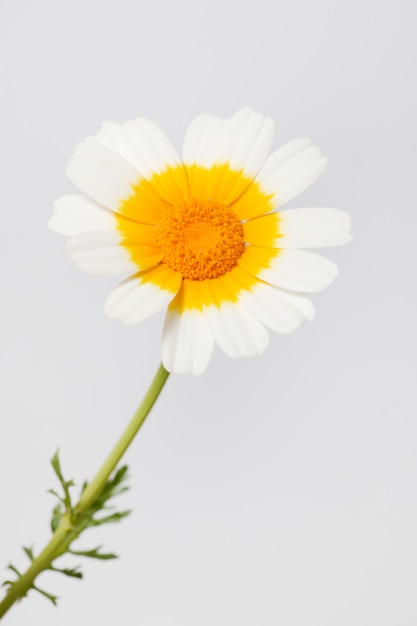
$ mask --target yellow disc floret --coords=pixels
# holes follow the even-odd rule
[[[156,244],[159,248],[164,263],[174,270],[180,272],[183,278],[195,280],[213,279],[223,275],[234,267],[245,248],[242,224],[231,208],[210,200],[190,200],[178,205],[167,207],[156,226]]]

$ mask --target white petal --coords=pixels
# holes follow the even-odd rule
[[[101,130],[95,135],[89,138],[90,141],[96,142],[116,152],[135,167],[146,179],[153,174],[164,170],[169,166],[174,167],[180,164],[180,159],[170,141],[158,126],[146,118],[137,118],[127,121],[123,125],[112,122],[105,122]]]
[[[276,207],[281,205],[299,194],[312,184],[325,169],[327,161],[316,146],[309,145],[309,140],[301,139],[286,145],[270,155],[256,179],[265,195],[272,195],[272,205]]]
[[[205,114],[198,116],[192,121],[187,130],[184,142],[183,153],[183,162],[188,165],[197,164],[208,169],[214,165],[217,161],[219,145],[223,136],[225,127],[228,120],[221,118],[212,116]]]
[[[273,120],[253,111],[250,109],[242,109],[231,119],[229,129],[220,148],[220,160],[227,161],[232,169],[238,170],[242,169],[247,176],[254,177],[260,170],[266,159],[272,144],[274,132],[274,124]]]
[[[271,285],[259,281],[250,291],[244,290],[239,293],[239,301],[242,305],[248,311],[260,322],[276,332],[283,333],[289,333],[296,329],[306,317],[305,313],[309,312],[311,320],[311,307],[301,300],[303,297],[307,302],[311,302],[306,298],[299,295],[300,301],[299,302],[287,296],[287,292]],[[310,311],[306,310],[310,307]]]
[[[227,355],[233,358],[237,358],[254,356],[262,353],[268,345],[269,341],[269,335],[267,329],[258,321],[239,303],[224,302],[219,305],[212,305],[205,307],[204,312],[209,327],[214,337],[216,342]]]
[[[188,373],[199,375],[204,372],[212,355],[214,340],[202,313],[194,309],[185,311],[180,313],[176,310],[168,309],[163,330],[162,345],[162,360],[165,368],[169,371],[175,373]]]
[[[310,292],[318,291],[326,287],[334,281],[338,271],[335,263],[315,253],[303,250],[282,249],[277,252],[277,256],[269,261],[269,266],[256,272],[256,276],[262,280],[276,286],[293,291]],[[251,262],[247,262],[247,258],[244,253],[237,263],[249,273],[253,273]]]
[[[301,208],[282,211],[278,213],[280,237],[276,241],[277,247],[288,248],[308,248],[325,247],[342,245],[351,241],[352,237],[350,233],[351,227],[351,219],[349,215],[341,210],[326,208]]]
[[[105,312],[109,317],[118,319],[127,324],[136,324],[152,316],[167,307],[179,289],[181,284],[182,278],[178,273],[174,272],[168,268],[162,268],[158,271],[159,277],[158,283],[162,280],[169,288],[163,288],[148,279],[149,272],[139,276],[134,276],[127,279],[116,287],[110,294],[107,299],[105,306]]]
[[[67,195],[57,199],[54,206],[54,213],[48,224],[49,228],[54,231],[67,236],[74,236],[85,232],[100,231],[113,231],[117,229],[116,219],[114,213],[86,196],[78,195]]]
[[[323,173],[327,166],[327,160],[325,157],[321,157],[302,171],[281,188],[278,195],[280,205],[284,204],[300,194],[312,184],[316,181],[319,176]]]
[[[84,233],[71,238],[67,242],[67,248],[70,256],[79,269],[88,273],[104,275],[117,275],[129,273],[135,273],[139,270],[137,266],[131,259],[129,253],[126,248],[120,245],[121,238],[119,233],[106,231],[97,231],[90,233]]]
[[[280,293],[296,308],[298,309],[303,319],[308,321],[312,321],[315,317],[315,309],[312,301],[303,294],[294,292],[279,288]]]
[[[273,140],[274,126],[272,119],[255,112],[248,108],[244,108],[236,113],[233,117],[225,120],[205,115],[201,115],[192,122],[187,132],[184,144],[183,159],[187,165],[197,164],[208,169],[217,164],[229,164],[230,168],[237,171],[243,170],[244,175],[252,178],[259,172],[269,152]]]
[[[138,171],[117,153],[97,143],[87,141],[77,145],[67,168],[67,173],[71,181],[84,193],[99,203],[115,211],[119,211],[121,202],[129,198],[133,192],[133,185],[137,183],[140,178]]]
[[[181,165],[179,157],[171,143],[163,132],[156,124],[145,118],[138,118],[127,122],[122,125],[112,122],[105,122],[100,132],[87,140],[98,143],[116,152],[128,162],[146,179],[150,179],[153,175]],[[164,190],[159,183],[157,192],[168,202],[174,202],[183,199],[183,192],[187,185],[184,171],[177,171],[174,178],[170,176],[170,183]]]
[[[279,166],[280,166],[288,160],[312,144],[312,140],[308,138],[298,138],[285,144],[270,154],[262,169],[262,175],[268,175]]]

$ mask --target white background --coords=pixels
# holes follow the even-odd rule
[[[66,474],[79,482],[93,475],[134,410],[158,366],[162,315],[132,329],[106,319],[102,303],[117,280],[83,275],[70,263],[63,239],[46,228],[55,197],[75,191],[64,172],[74,145],[109,119],[121,122],[141,114],[159,123],[180,150],[187,123],[200,111],[226,116],[247,104],[273,117],[277,124],[276,146],[297,136],[311,136],[329,158],[329,167],[319,181],[288,206],[334,206],[351,212],[356,240],[349,246],[324,252],[338,263],[341,273],[333,287],[314,297],[317,319],[289,336],[272,335],[269,350],[257,359],[232,361],[217,350],[204,377],[174,376],[128,454],[132,489],[121,503],[133,509],[133,515],[119,526],[85,536],[83,547],[102,544],[122,555],[118,562],[85,562],[83,583],[45,574],[38,583],[62,597],[57,609],[33,592],[3,620],[8,626],[92,624],[134,626],[416,626],[417,620],[417,436],[415,401],[416,136],[415,47],[416,4],[411,1],[365,0],[198,1],[0,0],[0,218],[0,381],[0,460],[1,500],[0,565],[3,577],[9,560],[21,568],[27,563],[19,546],[33,544],[38,551],[47,540],[52,497],[44,491],[56,485],[48,460],[59,445]]]

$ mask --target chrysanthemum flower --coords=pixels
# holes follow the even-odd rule
[[[326,208],[305,208],[277,211],[280,206],[306,189],[324,170],[327,161],[309,139],[296,139],[268,155],[273,139],[274,125],[270,119],[245,107],[228,120],[201,114],[191,124],[186,134],[182,160],[161,130],[147,119],[140,118],[121,124],[106,122],[98,133],[77,146],[68,166],[68,177],[86,195],[71,195],[58,198],[49,227],[70,237],[67,245],[70,256],[79,268],[89,273],[110,275],[123,274],[130,276],[110,293],[105,306],[106,314],[129,324],[135,324],[167,308],[162,340],[162,357],[165,368],[170,372],[201,374],[208,365],[215,342],[231,358],[258,355],[268,346],[268,328],[283,334],[293,331],[303,319],[312,320],[315,308],[304,293],[317,291],[329,285],[338,273],[336,265],[318,254],[300,249],[340,245],[350,241],[350,218],[344,211]]]

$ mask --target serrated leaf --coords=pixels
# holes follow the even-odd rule
[[[99,500],[104,503],[109,499],[127,490],[127,487],[124,485],[118,489],[117,489],[127,478],[128,466],[123,466],[117,470],[113,478],[108,481],[101,494]]]
[[[48,488],[47,493],[54,495],[60,502],[64,502],[64,501],[60,495],[53,489],[49,489]]]
[[[128,510],[118,512],[110,501],[117,496],[129,490],[126,481],[128,474],[128,467],[124,466],[115,471],[114,475],[110,477],[102,491],[87,511],[80,512],[72,506],[69,490],[74,484],[73,480],[67,481],[63,477],[58,450],[51,460],[51,464],[64,492],[63,497],[54,489],[48,490],[59,502],[53,509],[50,524],[53,533],[64,521],[67,534],[61,551],[56,552],[51,565],[42,568],[51,570],[73,578],[82,579],[83,575],[79,567],[67,567],[59,568],[54,565],[57,559],[67,553],[79,557],[92,558],[102,560],[109,560],[117,558],[117,554],[110,552],[100,552],[102,546],[89,550],[72,550],[72,545],[87,528],[112,523],[119,522],[132,512]],[[30,589],[37,591],[56,606],[58,597],[32,584],[21,589],[19,584],[16,590],[18,599],[24,597]],[[17,577],[16,581],[6,580],[2,585],[10,590],[22,577],[22,573],[11,563],[8,567]],[[31,562],[37,561],[32,547],[24,545],[23,550]],[[84,482],[82,489],[84,491],[88,483]]]
[[[2,583],[2,587],[9,585],[9,586],[13,585],[15,581],[14,581],[7,580]]]
[[[34,585],[31,588],[38,592],[52,602],[52,603],[55,607],[59,598],[56,596],[45,591]]]
[[[57,494],[54,490],[50,490],[50,493],[53,493],[63,504],[65,508],[68,513],[72,512],[72,507],[71,498],[69,490],[75,484],[73,480],[65,480],[62,471],[59,456],[59,449],[51,459],[51,464],[58,479],[64,492],[64,496],[62,497]]]
[[[51,464],[58,478],[61,483],[65,481],[64,480],[61,468],[59,456],[59,449],[58,449],[50,461]]]
[[[79,551],[70,550],[69,552],[74,555],[79,556],[83,556],[85,557],[106,560],[118,558],[117,554],[111,553],[103,553],[99,552],[102,546],[98,546],[97,548],[89,550]]]
[[[60,524],[62,520],[62,517],[64,513],[62,508],[61,505],[56,505],[58,506],[55,506],[52,513],[52,517],[50,523],[51,528],[53,533],[57,529]]]
[[[125,465],[117,469],[113,477],[109,482],[108,484],[117,484],[124,480],[125,477],[128,471],[128,467],[129,466]]]
[[[113,523],[119,522],[122,519],[128,516],[131,512],[132,511],[124,511],[122,512],[118,512],[111,515],[105,516],[100,518],[96,518],[92,519],[91,524],[92,526],[96,526],[104,524]]]
[[[7,569],[9,569],[15,573],[19,578],[21,577],[21,573],[19,571],[13,564],[9,564],[7,567]]]
[[[79,569],[79,567],[73,568],[72,569],[66,568],[60,568],[50,567],[49,569],[53,571],[61,573],[69,577],[78,578],[76,579],[81,579],[83,578],[83,574]]]
[[[35,558],[33,552],[33,550],[29,547],[27,547],[23,546],[23,549],[26,554],[32,563]]]
[[[106,500],[112,498],[113,498],[127,491],[128,491],[129,488],[126,486],[118,486],[116,485],[112,490],[108,499],[107,497]]]

